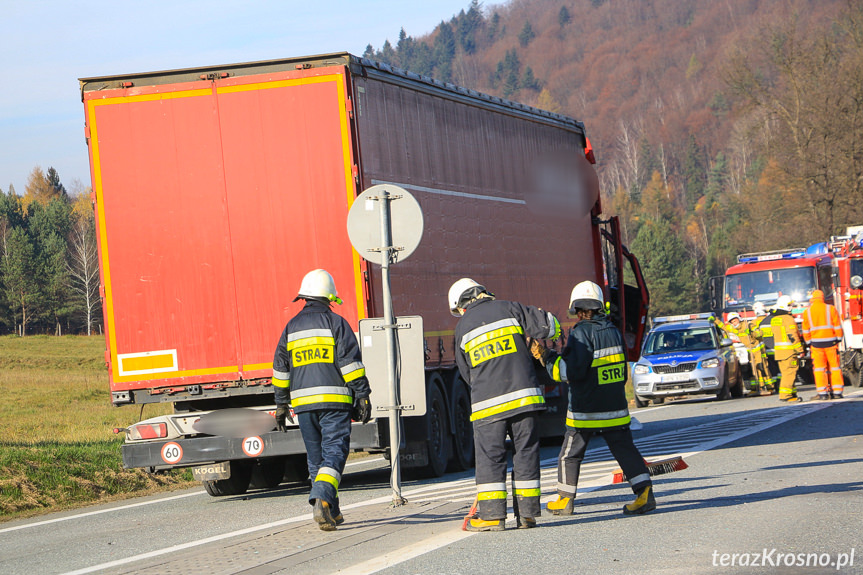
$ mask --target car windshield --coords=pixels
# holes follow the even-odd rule
[[[700,327],[687,329],[654,331],[650,333],[646,342],[643,355],[654,355],[675,352],[702,351],[718,348],[714,333],[709,327]]]
[[[775,303],[781,295],[789,295],[794,302],[806,302],[816,286],[815,267],[802,267],[781,269],[757,271],[728,275],[725,284],[725,309],[734,309],[751,308],[755,302],[761,302],[767,307]]]

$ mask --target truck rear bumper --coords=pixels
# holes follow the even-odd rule
[[[216,436],[209,436],[167,441],[159,441],[123,444],[122,449],[123,464],[127,468],[142,468],[161,469],[180,468],[213,462],[237,460],[253,460],[261,458],[305,453],[305,447],[299,429],[294,428],[284,432],[268,432],[255,437],[239,438]],[[374,449],[383,447],[377,423],[373,422],[365,425],[356,424],[352,426],[351,441],[351,449]]]

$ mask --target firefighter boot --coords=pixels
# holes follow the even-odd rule
[[[652,490],[652,485],[644,488],[637,496],[634,502],[623,507],[623,514],[628,515],[644,514],[656,509],[656,502]]]
[[[547,505],[547,509],[554,515],[573,515],[573,497],[567,497],[559,495],[557,500],[548,502]]]
[[[340,525],[344,523],[344,518],[340,510],[340,507],[338,497],[337,497],[334,504],[333,504],[331,513],[336,525]]]
[[[517,525],[519,529],[527,529],[537,527],[537,523],[535,518],[531,517],[517,517]]]
[[[786,402],[791,403],[800,402],[803,400],[796,395],[790,394],[780,394],[779,399],[780,402]]]
[[[474,532],[493,531],[505,531],[505,520],[493,520],[489,521],[483,520],[477,517],[478,518],[471,518],[465,528],[468,531]]]
[[[337,526],[336,520],[333,516],[331,511],[330,504],[321,499],[317,499],[314,506],[313,517],[321,530],[326,531],[335,531]]]

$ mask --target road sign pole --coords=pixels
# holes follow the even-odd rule
[[[392,242],[391,233],[390,202],[398,197],[392,197],[385,188],[381,193],[379,199],[380,203],[382,250],[382,289],[384,313],[384,325],[387,335],[387,371],[388,375],[390,412],[389,424],[392,500],[393,506],[399,506],[406,503],[401,494],[400,459],[399,455],[401,439],[400,431],[401,413],[398,389],[398,376],[396,366],[396,327],[394,317],[390,281],[389,268],[395,252]]]

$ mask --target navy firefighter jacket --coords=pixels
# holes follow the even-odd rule
[[[280,338],[273,361],[273,382],[276,405],[284,405],[290,403],[296,413],[314,410],[349,410],[356,399],[370,396],[370,390],[356,337],[345,319],[332,311],[328,304],[314,300],[308,300],[304,307],[286,326]]]
[[[545,400],[537,379],[532,359],[524,336],[540,339],[553,339],[560,333],[559,323],[553,315],[538,308],[514,302],[483,297],[468,304],[456,328],[456,361],[462,378],[471,388],[472,414],[470,419],[479,425],[506,419],[520,413],[545,409]]]

